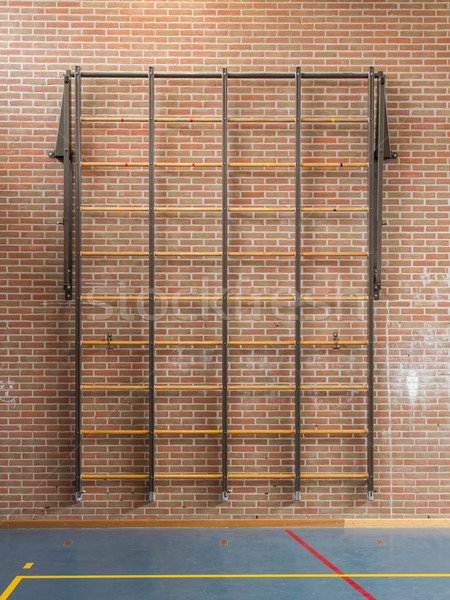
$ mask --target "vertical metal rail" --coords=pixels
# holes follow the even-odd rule
[[[149,305],[148,309],[149,331],[149,354],[148,358],[149,366],[149,437],[148,441],[149,449],[149,502],[155,501],[155,458],[154,441],[155,435],[154,431],[155,427],[155,379],[154,375],[155,363],[154,333],[155,329],[155,220],[154,150],[154,67],[149,67],[148,74],[148,119],[149,127],[148,131],[149,141],[149,156],[148,187],[149,197]]]
[[[62,114],[63,118],[64,168],[64,212],[63,216],[64,238],[64,281],[65,299],[68,300],[72,299],[72,212],[73,208],[72,203],[72,198],[73,192],[72,188],[73,168],[72,159],[71,136],[72,119],[71,118],[71,69],[65,71]]]
[[[375,238],[374,244],[375,246],[375,260],[374,283],[375,287],[374,294],[375,300],[379,300],[379,294],[381,287],[382,249],[382,223],[383,201],[383,171],[384,167],[385,129],[385,117],[386,113],[385,98],[385,78],[383,72],[379,70],[377,82],[377,121],[376,125],[377,129],[376,136],[376,181],[375,185],[376,191],[376,215]]]
[[[228,148],[227,133],[227,94],[228,72],[225,67],[222,71],[222,499],[224,502],[228,500],[228,161],[227,152]]]
[[[75,441],[76,473],[76,491],[75,498],[76,502],[81,502],[82,498],[82,481],[81,477],[82,465],[82,436],[81,431],[82,409],[82,392],[81,387],[82,379],[81,364],[82,352],[81,341],[82,331],[81,296],[82,292],[81,285],[81,240],[82,230],[81,207],[81,101],[81,84],[80,67],[76,65],[75,70],[75,161],[76,165],[75,176],[76,229],[76,253],[75,260],[76,278],[75,325],[76,347],[76,437]]]
[[[295,113],[296,124],[295,135],[295,492],[294,499],[297,501],[301,500],[301,413],[301,406],[301,80],[302,76],[300,67],[296,67],[295,82],[295,102],[296,106]]]
[[[374,170],[374,155],[375,151],[374,144],[374,68],[370,66],[368,76],[368,140],[367,144],[368,160],[368,264],[367,293],[368,297],[367,316],[367,336],[368,340],[367,351],[367,421],[368,425],[367,444],[367,470],[368,474],[367,487],[367,500],[373,500],[373,399],[374,395],[373,386],[374,354],[374,282],[375,257],[374,240],[376,218],[375,209],[375,187],[376,183]]]

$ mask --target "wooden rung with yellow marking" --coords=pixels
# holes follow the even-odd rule
[[[365,435],[369,432],[367,429],[302,429],[299,434],[306,436],[316,436],[327,435],[342,436]],[[191,429],[156,429],[154,433],[157,435],[176,436],[191,436],[214,435],[222,435],[222,429],[199,429],[195,430]],[[262,435],[268,436],[275,435],[283,435],[290,436],[295,435],[295,429],[229,429],[227,433],[231,436]],[[109,429],[99,430],[82,429],[81,434],[92,437],[99,437],[113,435],[140,436],[149,434],[149,430],[133,430],[119,429],[113,430]]]
[[[87,168],[98,168],[121,167],[129,168],[138,167],[149,167],[149,162],[101,161],[81,161],[80,166]],[[252,169],[267,168],[280,169],[278,168],[288,169],[295,168],[295,162],[267,162],[263,163],[251,162],[231,162],[227,164],[229,168],[248,168]],[[218,168],[222,167],[222,162],[154,162],[154,168]],[[301,164],[302,168],[334,168],[355,169],[369,166],[367,162],[356,162],[352,163],[346,162],[306,162]]]
[[[155,473],[155,479],[160,480],[167,480],[184,479],[189,480],[221,479],[222,475],[218,473]],[[108,479],[115,480],[144,480],[148,479],[148,475],[144,474],[127,474],[98,473],[96,474],[81,474],[82,480],[104,480]],[[293,479],[296,475],[293,473],[228,473],[228,479]],[[368,475],[365,473],[320,473],[301,473],[301,479],[367,479]]]
[[[154,345],[159,346],[222,346],[222,340],[187,340],[183,341],[177,340],[156,340]],[[148,346],[148,340],[139,341],[127,340],[112,340],[108,341],[102,340],[84,340],[80,343],[84,346],[97,346]],[[280,341],[276,340],[261,341],[229,340],[227,346],[295,346],[295,340]],[[306,340],[301,342],[301,346],[316,346],[314,345],[335,347],[337,342],[326,340]],[[352,346],[367,346],[367,340],[353,340],[339,339],[339,345]]]
[[[130,391],[149,390],[149,385],[121,384],[85,384],[81,386],[81,390],[92,391]],[[158,384],[154,386],[155,390],[166,391],[213,390],[221,390],[222,386],[218,384]],[[232,384],[228,386],[228,390],[233,391],[259,390],[263,391],[268,390],[294,390],[296,385],[288,384],[269,384],[265,385],[259,384],[254,384],[242,385]],[[331,385],[327,384],[305,384],[300,386],[302,390],[316,390],[329,391],[352,390],[368,390],[368,385],[350,384]]]

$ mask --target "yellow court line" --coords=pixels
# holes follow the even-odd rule
[[[30,563],[26,563],[23,568],[24,569],[29,569],[35,564],[31,562]]]
[[[0,597],[0,600],[7,600],[7,599],[17,586],[23,577],[18,576],[14,578],[10,584],[5,590]]]
[[[450,577],[450,573],[406,573],[402,574],[392,573],[363,574],[359,573],[342,574],[330,573],[316,573],[312,574],[304,573],[290,573],[278,574],[273,574],[153,574],[131,575],[42,575],[22,576],[22,579],[167,579],[214,578],[346,578],[351,578],[400,577]]]

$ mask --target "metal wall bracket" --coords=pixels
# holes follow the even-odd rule
[[[389,129],[388,124],[388,119],[387,104],[385,100],[385,83],[386,79],[384,74],[378,77],[378,85],[379,91],[384,95],[383,102],[380,103],[380,98],[378,98],[377,109],[377,123],[380,119],[380,107],[383,113],[382,117],[384,122],[383,129],[384,134],[382,138],[383,142],[383,155],[384,160],[394,160],[398,158],[398,154],[391,149]],[[376,128],[376,139],[375,160],[378,160],[379,136],[379,127]]]
[[[375,138],[374,163],[375,170],[374,177],[375,200],[374,241],[374,261],[373,284],[374,300],[378,300],[380,296],[381,284],[382,236],[383,188],[383,175],[384,161],[397,159],[398,155],[391,149],[385,88],[386,79],[384,73],[380,71],[377,78],[377,96],[376,115]]]
[[[55,158],[63,162],[64,168],[64,211],[62,223],[64,227],[64,281],[65,299],[68,300],[72,299],[72,189],[73,163],[71,139],[71,71],[69,70],[64,73],[64,84],[59,122],[55,149],[48,152],[49,158]]]

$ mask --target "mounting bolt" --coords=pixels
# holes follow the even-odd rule
[[[48,153],[48,157],[53,158],[55,157],[55,150],[50,151]]]

